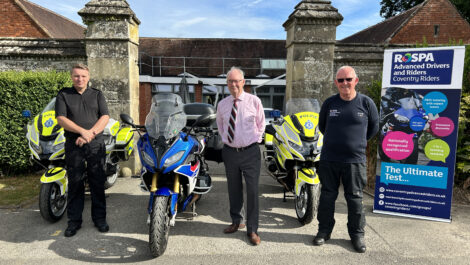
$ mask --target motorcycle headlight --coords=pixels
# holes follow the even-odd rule
[[[181,159],[185,152],[186,151],[180,151],[175,154],[167,159],[166,160],[163,166],[164,167],[168,167],[175,163]]]
[[[141,156],[145,163],[152,167],[155,167],[154,161],[152,157],[144,151],[142,151],[141,154]]]
[[[409,123],[409,119],[406,117],[402,115],[396,114],[394,114],[394,117],[401,123]]]
[[[290,141],[289,140],[289,145],[296,151],[303,156],[307,156],[310,155],[311,151],[313,148],[313,147],[310,143],[304,142],[302,142],[302,145],[297,145],[297,144]]]

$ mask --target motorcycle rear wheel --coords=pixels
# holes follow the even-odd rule
[[[54,183],[45,183],[41,184],[39,199],[39,207],[41,215],[44,219],[50,222],[55,222],[61,219],[65,212],[67,204],[67,193],[61,196],[60,188],[58,184],[53,182]]]
[[[168,213],[169,211],[169,197],[163,196],[156,196],[153,201],[152,212],[150,217],[149,238],[149,247],[151,252],[154,257],[157,257],[161,255],[165,252],[167,246],[169,235],[169,230],[170,218]]]
[[[320,184],[310,185],[311,184],[306,184],[302,186],[299,196],[295,196],[295,208],[298,220],[302,225],[309,224],[317,213],[320,194]]]

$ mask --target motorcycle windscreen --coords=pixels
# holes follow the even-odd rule
[[[168,93],[159,93],[152,97],[152,103],[150,111],[147,116],[145,122],[145,126],[149,136],[156,139],[162,136],[166,139],[170,139],[174,137],[185,127],[186,121],[186,115],[183,110],[184,105],[180,96],[176,94]]]
[[[320,111],[320,104],[318,100],[314,98],[291,98],[286,104],[286,114],[289,115],[302,112],[312,112],[319,113]]]
[[[403,109],[418,109],[422,107],[421,100],[418,98],[412,96],[412,97],[403,98],[398,100],[398,101],[400,105]]]

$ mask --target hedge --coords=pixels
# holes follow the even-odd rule
[[[30,71],[24,72],[9,71],[5,72],[0,72],[0,175],[10,175],[30,170],[29,157],[30,155],[23,127],[28,123],[29,119],[22,117],[22,110],[30,110],[33,117],[38,114],[57,93],[60,88],[72,85],[69,73],[52,71],[44,72],[36,72]]]

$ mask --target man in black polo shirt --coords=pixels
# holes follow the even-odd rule
[[[348,221],[347,226],[352,245],[357,252],[363,253],[367,250],[364,239],[365,217],[363,206],[363,188],[367,182],[366,163],[366,151],[367,141],[373,137],[378,131],[378,111],[372,99],[365,95],[357,92],[355,88],[359,80],[354,69],[349,66],[343,66],[337,70],[335,83],[339,93],[326,99],[320,110],[318,128],[324,135],[318,174],[322,185],[317,217],[319,224],[318,232],[313,241],[314,245],[323,245],[330,237],[335,224],[334,214],[336,201],[340,184],[342,182],[344,189],[344,195],[347,203],[348,213]]]
[[[68,176],[68,204],[67,208],[68,226],[64,234],[67,238],[73,236],[81,227],[84,204],[84,180],[83,175],[86,169],[91,194],[92,206],[92,220],[100,232],[107,232],[109,227],[106,221],[106,205],[104,187],[106,178],[104,170],[106,155],[105,145],[102,133],[108,122],[109,118],[108,110],[105,99],[101,91],[88,87],[89,78],[89,71],[87,65],[77,64],[72,67],[71,76],[74,86],[61,89],[57,94],[55,109],[57,121],[64,128],[66,141],[65,146],[65,157]]]

